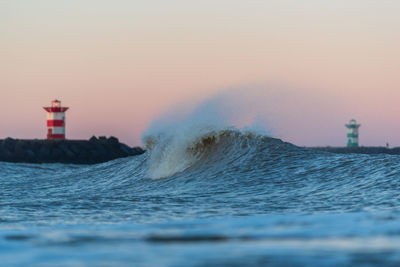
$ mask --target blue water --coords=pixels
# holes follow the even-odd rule
[[[339,155],[305,149],[274,139],[249,132],[245,133],[230,129],[212,131],[208,129],[183,136],[149,136],[144,139],[148,151],[142,155],[89,166],[54,164],[22,164],[0,163],[0,257],[2,265],[19,266],[102,266],[125,265],[148,266],[293,266],[400,265],[400,157],[387,155]]]

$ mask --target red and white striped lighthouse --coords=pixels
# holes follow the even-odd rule
[[[53,100],[52,102],[52,106],[50,107],[42,107],[48,112],[47,115],[47,139],[50,140],[61,140],[65,139],[65,112],[70,108],[66,107],[61,107],[61,102],[58,100]]]

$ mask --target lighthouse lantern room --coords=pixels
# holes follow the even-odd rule
[[[61,106],[61,102],[58,100],[53,100],[52,103],[51,107],[43,107],[47,112],[47,139],[50,140],[64,140],[65,138],[65,112],[70,108]]]

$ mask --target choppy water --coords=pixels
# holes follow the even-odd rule
[[[400,157],[385,155],[341,155],[312,151],[250,132],[244,133],[233,129],[213,130],[204,129],[191,135],[179,136],[148,135],[144,140],[149,150],[143,155],[90,166],[51,164],[20,164],[0,163],[0,260],[4,265],[55,265],[62,266],[89,265],[184,266],[227,265],[231,266],[300,265],[328,266],[337,265],[400,265]]]

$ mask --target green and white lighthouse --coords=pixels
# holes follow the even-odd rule
[[[348,141],[347,143],[347,147],[357,147],[359,146],[358,137],[359,137],[358,130],[361,125],[359,124],[357,124],[356,120],[353,119],[348,122],[350,123],[345,125],[348,130],[347,133],[347,137]]]

